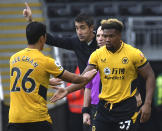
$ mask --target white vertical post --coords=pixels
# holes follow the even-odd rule
[[[0,74],[0,131],[2,131],[2,102],[4,98],[3,93],[3,91],[1,79],[1,71]]]
[[[133,31],[133,18],[131,17],[129,17],[127,23],[127,25],[126,29],[127,27],[126,32],[126,34],[127,38],[126,36],[127,40],[126,41],[127,43],[132,45],[133,47],[134,45],[135,35]]]

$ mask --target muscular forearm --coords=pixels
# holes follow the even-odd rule
[[[144,104],[148,104],[151,105],[152,101],[153,93],[154,95],[155,85],[155,78],[154,73],[152,69],[150,64],[148,62],[145,66],[140,69],[139,70],[140,75],[145,79],[146,83],[146,95]]]
[[[85,87],[86,84],[90,81],[95,75],[97,73],[96,69],[93,66],[87,66],[86,69],[83,72],[82,74],[83,76],[86,76],[88,72],[89,73],[90,70],[93,71],[91,72],[92,74],[91,75],[92,77],[90,77],[90,79],[88,81],[85,81],[83,83],[80,83],[80,84],[73,84],[72,85],[66,88],[67,91],[68,91],[68,93],[74,92],[72,92],[81,89],[82,87]],[[73,79],[73,77],[69,79]],[[69,78],[69,75],[68,75]],[[93,76],[92,75],[93,75]]]
[[[152,74],[146,81],[146,92],[145,103],[150,104],[151,106],[152,101],[153,93],[154,95],[155,85],[155,80],[154,73],[152,73]]]
[[[84,95],[84,102],[83,107],[89,107],[91,102],[91,89],[87,88],[85,88]]]
[[[80,75],[77,75],[69,72],[65,70],[65,71],[64,75],[60,77],[62,80],[68,82],[77,84],[81,84],[81,83],[85,84],[88,82],[87,78]],[[86,82],[86,83],[85,83],[85,82]]]
[[[85,87],[86,83],[81,83],[83,84],[73,84],[67,87],[66,88],[66,89],[68,92],[69,93],[73,92],[82,88]]]

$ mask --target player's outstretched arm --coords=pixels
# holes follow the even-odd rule
[[[153,71],[149,63],[148,62],[145,66],[140,69],[139,70],[140,75],[146,80],[146,95],[144,104],[140,109],[141,116],[140,121],[142,123],[147,121],[148,120],[149,120],[151,113],[151,108],[152,98],[154,93],[155,87],[155,76]]]
[[[95,68],[96,67],[91,66],[87,66],[87,67],[84,71],[82,75],[84,80],[84,77],[86,78],[86,82],[85,80],[82,81],[85,81],[79,84],[73,84],[65,88],[57,87],[52,87],[56,89],[57,89],[57,90],[53,96],[50,100],[52,102],[56,102],[56,101],[61,99],[67,95],[67,94],[75,91],[80,89],[86,85],[95,75],[97,72]],[[74,79],[72,76],[71,78],[67,76],[66,80],[67,79]],[[63,76],[64,77],[66,77],[62,75],[61,80]],[[65,80],[64,78],[63,80]]]
[[[64,71],[63,76],[62,74],[59,78],[63,80],[64,81],[72,83],[79,84],[83,83],[86,84],[94,77],[97,72],[96,69],[93,69],[86,72],[86,73],[82,75],[78,75],[70,72],[66,70]]]
[[[52,97],[50,98],[50,102],[56,102],[56,101],[61,99],[65,97],[68,93],[68,92],[65,88],[61,87],[51,86],[51,88],[56,89],[56,91]]]
[[[62,80],[58,78],[51,78],[49,81],[49,85],[54,86],[60,85],[63,84]]]
[[[87,86],[91,86],[92,88],[92,81],[91,81],[86,85],[84,93],[84,98],[83,109],[87,108],[88,109],[90,110],[91,98],[91,88],[87,88]],[[83,124],[90,125],[91,125],[91,120],[90,117],[91,119],[90,113],[91,112],[87,111],[86,112],[83,110],[82,109],[83,117]]]
[[[23,14],[26,19],[28,22],[32,22],[32,12],[27,2],[25,2],[25,4],[26,8],[23,10]]]

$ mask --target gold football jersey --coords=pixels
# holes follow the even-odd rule
[[[123,42],[122,43],[121,48],[114,53],[113,53],[107,50],[105,46],[99,49],[92,53],[89,60],[89,64],[95,65],[98,69],[99,70],[102,83],[102,90],[100,96],[99,94],[99,98],[109,102],[112,103],[117,103],[128,98],[132,96],[136,93],[136,88],[132,87],[131,84],[137,77],[137,69],[143,66],[147,63],[147,59],[146,59],[141,51]]]
[[[46,56],[42,54],[39,50],[27,48],[11,56],[10,61],[10,102],[9,119],[9,123],[21,123],[36,122],[43,121],[48,120],[46,121],[52,122],[52,121],[48,113],[47,102],[46,100],[47,90],[49,82],[50,74],[54,75],[56,77],[61,76],[64,70],[60,64],[58,63],[53,59]]]

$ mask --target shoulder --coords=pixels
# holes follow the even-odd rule
[[[126,50],[128,51],[126,51],[128,55],[136,66],[139,67],[147,62],[147,59],[144,55],[139,49],[127,44],[124,46],[126,46]]]
[[[76,35],[74,35],[66,39],[69,39],[72,45],[73,44],[75,46],[81,45],[79,44],[81,43],[79,39]]]
[[[48,61],[54,61],[54,59],[48,56],[46,56],[43,54],[42,53],[41,57],[43,60]]]
[[[95,50],[91,55],[92,56],[98,57],[104,54],[106,47],[107,46],[104,46],[100,48]]]
[[[98,49],[96,49],[96,53],[99,54],[104,52],[106,48],[106,46],[104,46]]]
[[[125,43],[124,44],[124,48],[132,50],[135,50],[136,48],[129,44]]]
[[[131,54],[137,54],[142,52],[137,48],[133,47],[133,46],[126,43],[124,43],[124,49],[128,51],[126,52],[129,52]]]
[[[74,35],[69,38],[70,39],[74,41],[79,41],[80,43],[80,41],[77,35]]]
[[[10,58],[10,60],[14,58],[19,55],[21,55],[24,51],[24,49],[20,51],[13,54]]]
[[[32,58],[37,60],[44,65],[47,65],[48,67],[49,61],[51,61],[52,58],[48,57],[50,56],[47,56],[40,51],[35,51],[35,53],[33,52],[34,57]]]
[[[41,60],[42,66],[44,66],[45,70],[48,69],[54,68],[52,67],[57,64],[55,60],[55,59],[52,58],[48,56],[42,55]]]

